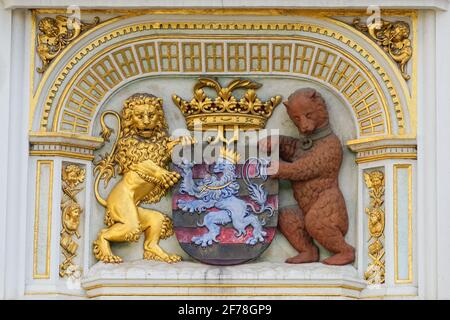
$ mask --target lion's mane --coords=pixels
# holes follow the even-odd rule
[[[239,191],[239,185],[236,181],[235,166],[231,164],[227,164],[223,173],[221,177],[214,175],[208,176],[203,179],[202,183],[199,187],[202,191],[198,197],[205,201],[216,200],[216,201],[236,195]],[[223,188],[219,188],[229,183],[231,183]]]

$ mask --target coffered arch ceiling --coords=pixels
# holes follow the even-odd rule
[[[114,18],[87,32],[68,47],[52,64],[40,80],[34,96],[32,110],[32,131],[47,131],[73,133],[83,135],[92,135],[92,122],[101,105],[111,94],[130,81],[144,77],[171,76],[231,75],[240,77],[263,76],[284,76],[311,80],[326,86],[343,100],[352,113],[357,130],[357,139],[387,136],[415,136],[415,108],[410,89],[395,64],[377,45],[364,35],[345,23],[328,18],[294,17],[297,22],[279,21],[269,18],[246,22],[205,22],[199,17],[178,21],[160,17],[133,16]]]

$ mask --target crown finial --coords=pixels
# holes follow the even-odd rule
[[[239,153],[236,152],[225,147],[222,147],[220,150],[220,157],[221,157],[227,160],[233,164],[237,164],[240,158],[240,157]]]

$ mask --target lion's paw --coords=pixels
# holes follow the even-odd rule
[[[169,260],[165,262],[172,263],[176,263],[181,261],[182,259],[182,257],[178,255],[175,254],[169,255]]]
[[[144,259],[148,260],[152,260],[164,262],[169,263],[176,263],[181,261],[181,256],[174,254],[170,255],[166,254],[163,254],[161,255],[149,250],[146,250],[144,253]]]
[[[105,263],[120,263],[124,261],[118,256],[112,254],[110,250],[106,247],[101,245],[99,241],[95,240],[93,246],[94,244],[93,252],[96,259]]]
[[[202,212],[206,210],[206,208],[204,205],[203,207],[199,206],[199,202],[197,201],[187,200],[179,199],[177,202],[178,207],[183,211],[186,212],[188,212],[192,214],[195,212]]]
[[[205,248],[208,246],[214,245],[212,244],[215,243],[219,242],[216,239],[216,236],[218,236],[211,233],[207,233],[201,236],[196,236],[192,238],[192,241],[193,243],[202,247]]]
[[[261,231],[257,233],[253,233],[253,235],[247,239],[246,244],[252,245],[256,245],[259,242],[264,242],[264,236],[268,235],[267,234],[267,232],[263,231]]]
[[[113,255],[109,255],[107,256],[103,256],[103,257],[98,260],[100,260],[106,263],[121,263],[124,261],[119,256]]]

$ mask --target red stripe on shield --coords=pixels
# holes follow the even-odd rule
[[[246,229],[248,233],[244,236],[236,237],[236,230],[232,227],[222,227],[220,233],[216,239],[222,244],[245,244],[247,240],[251,237],[254,229],[250,226]],[[182,243],[191,243],[194,236],[200,236],[208,232],[207,227],[191,228],[181,227],[177,227],[175,231],[178,241]],[[266,243],[270,243],[275,235],[276,227],[271,227],[262,229],[268,234],[264,238]]]
[[[184,194],[174,194],[172,198],[172,206],[173,210],[175,210],[179,209],[178,206],[177,201],[180,199],[187,201],[193,201],[197,199],[195,197]],[[278,195],[268,195],[267,201],[266,204],[272,206],[272,208],[277,209],[278,207]],[[257,209],[260,207],[252,201],[250,197],[251,196],[240,196],[239,198],[243,200],[248,203],[254,203],[255,208]],[[216,210],[212,209],[208,209],[207,211],[216,211],[217,209]]]

